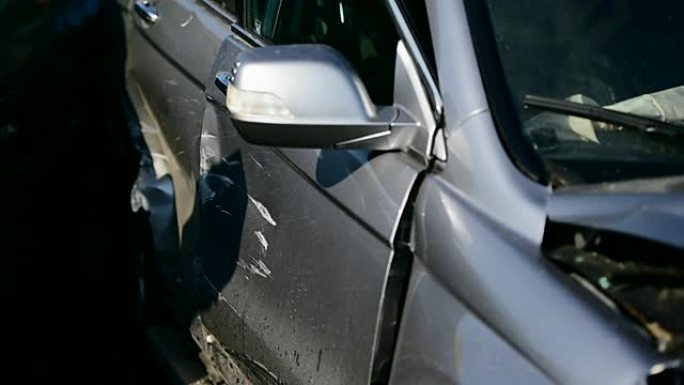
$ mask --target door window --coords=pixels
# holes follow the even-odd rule
[[[319,0],[248,0],[246,5],[246,28],[275,44],[315,43],[329,45],[341,52],[352,64],[363,81],[374,103],[384,105],[392,104],[395,59],[398,37],[388,10],[382,0],[343,0],[339,1]]]
[[[246,13],[246,27],[258,35],[270,41],[274,41],[275,39],[274,32],[277,22],[282,1],[280,0],[251,0],[247,2]]]
[[[217,4],[223,9],[228,12],[232,14],[236,14],[237,8],[237,1],[239,0],[212,0],[213,2]]]

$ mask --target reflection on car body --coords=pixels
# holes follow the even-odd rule
[[[444,383],[473,384],[490,383],[675,384],[682,379],[682,227],[684,220],[684,194],[681,128],[682,56],[684,4],[674,0],[652,7],[637,1],[507,1],[395,0],[322,2],[259,0],[172,0],[152,4],[159,17],[154,23],[129,12],[129,85],[150,149],[173,180],[178,242],[176,255],[153,258],[165,298],[192,333],[208,362],[227,382],[389,384]],[[526,94],[547,97],[554,112],[524,107]],[[659,121],[658,130],[640,123]],[[580,104],[580,115],[566,111]]]

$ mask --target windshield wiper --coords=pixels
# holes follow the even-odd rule
[[[588,119],[614,125],[633,128],[648,134],[659,134],[671,137],[680,137],[684,135],[684,127],[670,123],[661,121],[628,113],[612,110],[598,106],[589,105],[552,98],[533,95],[526,95],[523,102],[524,108],[536,108],[544,110]]]

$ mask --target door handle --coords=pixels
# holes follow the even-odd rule
[[[134,4],[134,8],[137,15],[147,22],[152,24],[158,21],[159,15],[157,9],[149,1],[145,0],[136,0]]]

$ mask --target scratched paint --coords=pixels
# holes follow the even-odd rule
[[[248,197],[258,210],[263,218],[265,220],[270,224],[276,228],[277,224],[265,206],[260,202],[255,199],[250,195],[248,195]]]
[[[264,169],[263,165],[250,153],[248,153],[249,157],[256,163],[259,168]]]
[[[187,19],[182,23],[180,25],[181,28],[184,28],[188,26],[193,19],[194,18],[193,15],[189,15],[188,19]]]
[[[271,271],[262,260],[258,259],[260,260],[255,260],[257,266],[259,271],[262,272],[264,277],[270,277],[271,275]]]
[[[261,231],[255,231],[254,233],[255,235],[258,239],[260,243],[263,248],[264,254],[268,249],[268,243],[265,237]]]
[[[270,278],[272,273],[265,263],[260,259],[250,258],[251,262],[248,263],[241,259],[237,261],[237,265],[241,268],[254,275],[264,278]],[[249,279],[246,275],[245,278]]]
[[[232,305],[224,295],[219,292],[217,295],[218,300],[227,304],[230,309],[236,314],[239,314],[238,310]]]

